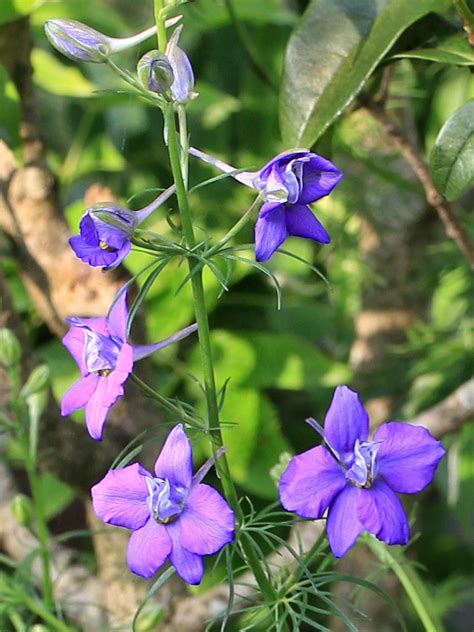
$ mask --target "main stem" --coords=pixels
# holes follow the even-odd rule
[[[201,267],[195,270],[196,262],[191,258],[187,258],[190,271],[196,321],[198,325],[198,333],[207,407],[207,426],[214,450],[223,445],[222,435],[219,420],[219,412],[209,327]],[[175,185],[184,238],[188,248],[192,249],[196,244],[191,213],[188,202],[186,185],[183,178],[181,157],[176,128],[173,106],[171,104],[164,110],[168,133],[168,152]],[[242,537],[242,546],[250,567],[262,592],[269,601],[274,601],[276,594],[274,589],[267,577],[251,544]],[[240,523],[244,520],[232,479],[225,453],[216,463],[216,469],[220,475],[225,496],[233,508]],[[166,33],[162,16],[163,0],[154,0],[155,11],[158,33],[158,44],[161,51],[166,48]]]

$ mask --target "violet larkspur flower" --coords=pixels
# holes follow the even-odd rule
[[[364,530],[390,545],[407,544],[409,537],[408,522],[397,493],[412,494],[420,492],[432,481],[439,462],[445,454],[445,450],[426,428],[399,422],[389,422],[380,426],[370,441],[368,416],[356,393],[346,386],[338,386],[326,416],[324,430],[313,419],[307,420],[323,437],[328,447],[318,446],[293,457],[280,479],[279,487],[280,501],[284,508],[304,518],[320,519],[328,508],[327,534],[330,547],[335,557],[343,557]]]
[[[78,409],[85,407],[86,426],[91,437],[96,440],[101,440],[108,411],[123,394],[123,385],[132,371],[134,361],[139,360],[164,347],[183,338],[196,331],[197,325],[192,325],[161,341],[151,345],[131,346],[126,339],[126,333],[128,314],[126,299],[126,291],[122,291],[107,317],[93,318],[79,318],[75,317],[67,319],[72,326],[62,341],[77,363],[82,377],[66,391],[61,402],[61,414],[65,416]]]
[[[203,575],[203,563],[202,556],[214,554],[234,539],[234,513],[224,499],[214,488],[200,482],[212,465],[212,460],[207,462],[193,478],[192,461],[192,447],[180,423],[169,434],[154,467],[154,476],[137,463],[118,470],[110,470],[102,480],[91,489],[93,506],[98,517],[107,523],[133,530],[128,546],[127,563],[132,572],[146,578],[152,577],[160,566],[168,559],[183,580],[191,584],[199,584]]]
[[[111,269],[117,267],[131,251],[131,239],[137,226],[170,197],[175,191],[175,185],[172,185],[147,206],[138,211],[133,211],[120,207],[113,203],[101,203],[88,208],[84,213],[79,224],[80,234],[69,238],[70,245],[77,257],[89,265],[102,267],[106,269]]]
[[[305,149],[288,151],[281,153],[271,160],[258,172],[239,172],[229,165],[194,148],[189,148],[191,154],[231,175],[240,182],[259,191],[264,199],[255,227],[255,254],[258,261],[267,261],[288,236],[304,237],[324,244],[331,242],[326,230],[312,212],[308,205],[330,194],[343,176],[342,172],[329,160]]]
[[[158,94],[165,94],[174,82],[174,74],[168,58],[164,54],[157,50],[151,50],[140,59],[137,65],[137,74],[141,83],[146,89]]]

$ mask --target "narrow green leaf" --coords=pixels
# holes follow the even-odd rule
[[[392,59],[406,58],[417,59],[455,65],[470,66],[474,65],[474,50],[469,44],[463,33],[459,33],[441,41],[436,47],[413,50],[393,55]]]
[[[450,201],[457,199],[467,190],[474,181],[474,100],[471,100],[453,114],[446,122],[441,129],[436,140],[430,156],[430,169],[434,184],[440,193]]]
[[[311,146],[355,98],[377,66],[401,34],[412,24],[430,12],[443,12],[450,4],[447,0],[376,0],[370,2],[363,0],[312,0],[302,19],[290,39],[285,60],[280,108],[280,119],[283,138],[289,145]]]

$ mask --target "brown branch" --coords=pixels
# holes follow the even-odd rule
[[[467,233],[457,218],[451,204],[436,190],[426,164],[417,148],[403,132],[391,119],[382,107],[367,98],[362,101],[367,110],[380,124],[392,143],[396,147],[413,170],[417,178],[422,185],[425,193],[427,203],[436,210],[445,227],[447,235],[455,241],[472,268],[474,268],[474,245],[470,240]]]

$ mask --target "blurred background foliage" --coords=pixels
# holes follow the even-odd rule
[[[473,282],[468,266],[431,211],[427,211],[421,188],[398,153],[387,146],[376,124],[363,108],[354,107],[318,138],[316,150],[330,157],[346,176],[331,197],[320,201],[314,209],[332,237],[331,245],[323,246],[291,238],[284,247],[313,264],[322,276],[285,254],[276,254],[268,264],[282,289],[281,309],[276,309],[276,295],[271,280],[244,262],[236,262],[227,292],[222,292],[214,276],[208,273],[206,283],[219,386],[228,381],[222,413],[230,462],[236,482],[258,505],[278,494],[269,472],[284,452],[296,453],[317,442],[313,432],[303,422],[312,415],[322,422],[335,385],[359,379],[349,358],[357,334],[355,321],[369,292],[390,293],[386,279],[366,259],[361,237],[365,225],[397,232],[401,216],[418,217],[411,247],[410,275],[404,289],[415,301],[417,318],[406,327],[404,338],[386,346],[383,364],[363,378],[362,400],[392,396],[394,403],[392,418],[406,420],[441,400],[473,374]],[[70,16],[112,36],[120,36],[143,29],[152,22],[152,3],[129,0],[59,0],[55,1],[1,0],[1,22],[30,11],[35,43],[32,60],[43,133],[50,165],[58,179],[67,220],[73,233],[84,208],[83,195],[90,185],[99,181],[134,209],[145,205],[156,189],[168,186],[171,181],[160,114],[127,94],[108,92],[122,87],[106,66],[69,63],[48,45],[42,29],[46,18]],[[279,86],[287,42],[307,2],[277,0],[238,0],[234,8],[271,83],[263,81],[247,58],[224,0],[197,0],[182,7],[186,26],[181,42],[193,63],[199,97],[188,106],[192,144],[240,168],[257,169],[285,147],[279,133]],[[472,512],[474,426],[445,441],[450,453],[440,468],[435,487],[421,496],[414,532],[423,534],[412,546],[449,632],[469,632],[474,614],[466,609],[467,589],[473,585],[474,539]],[[443,19],[431,16],[407,30],[393,51],[387,107],[405,112],[426,156],[448,116],[474,97],[473,54],[470,48],[455,51],[455,63],[437,63],[433,51],[445,35],[462,35],[454,11]],[[1,265],[35,351],[50,368],[54,394],[58,399],[77,376],[77,368],[68,353],[42,323],[20,281],[14,255],[6,240],[0,242]],[[192,192],[191,201],[198,234],[218,240],[252,203],[251,192],[228,178]],[[146,322],[149,340],[161,339],[192,320],[192,307],[189,285],[175,293],[185,275],[184,266],[172,264],[161,275],[146,298]],[[199,400],[199,388],[189,374],[201,377],[195,339],[153,355],[154,385],[163,395]],[[18,134],[18,96],[5,71],[0,67],[0,136],[21,156]],[[64,512],[75,496],[72,490],[50,475],[43,476],[50,518]],[[192,158],[190,174],[192,186],[217,174]],[[173,236],[163,208],[146,225],[167,236]],[[149,49],[149,42],[117,59],[123,67],[134,68],[139,57]],[[123,263],[133,275],[149,261],[146,254],[134,253]],[[470,222],[467,210],[472,198],[468,193],[460,200],[459,211],[464,222]],[[370,80],[369,91],[376,93],[382,82],[383,67]],[[405,603],[409,632],[422,629]],[[242,244],[252,243],[252,226],[248,226],[241,237]],[[169,220],[176,221],[176,208],[169,202]],[[11,445],[7,455],[14,467],[16,450]],[[415,47],[428,53],[404,54]],[[204,458],[204,450],[196,449],[196,460]],[[254,258],[252,249],[241,256]]]

